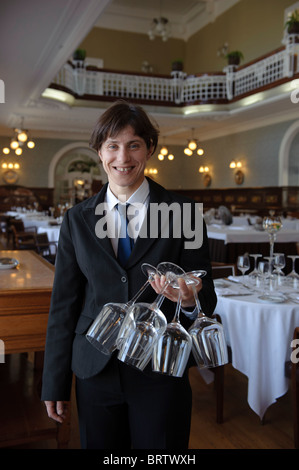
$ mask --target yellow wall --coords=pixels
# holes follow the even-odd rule
[[[104,68],[108,69],[128,71],[141,72],[142,61],[147,61],[152,65],[154,74],[169,74],[171,70],[171,61],[178,59],[184,59],[184,69],[188,74],[221,71],[226,65],[226,60],[217,56],[217,50],[227,41],[231,50],[242,50],[244,57],[244,64],[276,49],[282,45],[284,18],[284,9],[294,4],[294,0],[241,0],[214,21],[189,38],[187,42],[177,39],[170,39],[165,42],[158,38],[153,41],[149,40],[147,34],[139,34],[110,30],[102,28],[93,28],[79,47],[86,49],[88,57],[98,57],[104,59]]]
[[[162,42],[160,38],[150,41],[147,35],[123,32],[115,31],[99,28],[94,28],[80,46],[86,50],[89,57],[98,57],[104,59],[104,68],[116,70],[127,71],[141,72],[142,62],[146,61],[153,66],[153,73],[158,74],[170,74],[171,68],[171,61],[179,59],[184,59],[186,43],[182,40],[176,39],[170,39],[166,42]]]
[[[226,65],[226,60],[222,58],[217,57],[217,51],[224,43],[228,42],[230,51],[237,50],[243,51],[244,59],[244,64],[251,61],[282,46],[282,41],[284,30],[284,10],[291,5],[294,4],[294,0],[242,0],[228,10],[222,15],[217,18],[214,23],[209,24],[200,31],[192,36],[187,43],[185,61],[185,68],[188,73],[199,73],[213,71],[221,71]]]

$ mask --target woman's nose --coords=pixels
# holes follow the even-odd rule
[[[118,154],[118,160],[122,162],[125,162],[130,160],[130,154],[129,149],[128,149],[125,147],[120,147]]]

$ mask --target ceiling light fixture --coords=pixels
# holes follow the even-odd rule
[[[10,153],[10,149],[11,149],[14,150],[17,155],[21,155],[23,151],[21,147],[27,142],[27,147],[32,150],[35,146],[35,142],[30,138],[29,131],[24,129],[23,126],[23,118],[22,118],[20,127],[14,129],[14,134],[11,140],[10,144],[10,148],[9,147],[5,147],[3,148],[3,152],[6,156]]]
[[[159,18],[153,18],[150,27],[148,34],[150,40],[154,40],[156,36],[157,37],[161,37],[162,41],[167,41],[171,34],[171,27],[168,19],[162,16],[161,13],[161,0],[160,3],[160,14]]]
[[[193,133],[194,129],[192,129],[192,138],[189,140],[188,141],[187,147],[184,149],[184,153],[189,156],[192,156],[194,151],[197,149],[197,153],[200,157],[201,156],[204,154],[204,150],[199,146],[199,144],[198,140],[193,137]]]

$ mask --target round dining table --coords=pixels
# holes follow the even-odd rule
[[[248,392],[247,399],[250,407],[262,419],[268,407],[288,391],[289,382],[285,375],[285,362],[290,361],[291,353],[291,344],[295,327],[299,327],[299,288],[279,286],[272,294],[272,298],[266,300],[260,291],[250,289],[241,285],[241,277],[237,276],[228,280],[215,280],[215,287],[218,299],[215,312],[221,317],[228,344],[232,352],[232,366],[248,377]]]

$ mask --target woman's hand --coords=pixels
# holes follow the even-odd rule
[[[168,286],[163,293],[165,297],[174,302],[178,301],[179,294],[179,290],[180,290],[182,302],[182,308],[191,307],[195,305],[193,289],[191,285],[187,285],[183,278],[178,278],[179,289]],[[154,279],[151,283],[151,285],[157,294],[161,293],[163,287],[166,282],[166,278],[163,274],[162,276],[155,275]],[[195,279],[199,281],[197,285],[195,285],[196,291],[199,292],[202,287],[202,280],[192,276]]]
[[[46,401],[44,402],[46,407],[48,416],[59,423],[63,423],[67,415],[69,408],[69,402],[61,401],[56,401],[58,402],[52,401]]]

